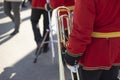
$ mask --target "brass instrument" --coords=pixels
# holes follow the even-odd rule
[[[69,36],[71,29],[72,18],[73,14],[72,13],[67,7],[63,6],[59,7],[57,9],[57,15],[58,23],[57,32],[58,46],[58,51],[59,65],[59,76],[60,80],[67,80],[65,74],[65,67],[64,69],[65,65],[64,60],[64,56],[61,55],[64,55],[65,52],[64,52],[63,48],[67,47],[66,46],[66,44],[69,38],[68,36]],[[77,73],[75,75],[77,76],[77,80],[80,80],[79,75],[77,70]],[[73,73],[71,71],[71,76],[72,80],[75,80],[74,77]]]

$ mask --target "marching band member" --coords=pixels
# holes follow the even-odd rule
[[[65,56],[66,63],[70,66],[73,67],[78,64],[82,66],[83,67],[79,67],[79,68],[81,75],[82,80],[120,80],[117,78],[120,64],[120,1],[118,0],[76,0],[75,5],[72,27],[72,30],[70,34],[69,39],[67,46],[67,52]]]
[[[46,0],[32,0],[32,5],[31,20],[32,28],[34,33],[34,37],[37,45],[41,45],[39,44],[42,42],[44,35],[45,37],[46,29],[49,29],[49,27],[48,14],[44,7],[46,2]],[[37,25],[39,21],[39,18],[40,20],[42,13],[43,15],[43,38],[40,32],[40,30]],[[47,52],[48,50],[48,43],[45,43],[44,45],[43,52]],[[49,41],[49,35],[48,33],[46,40],[44,41]]]
[[[14,35],[18,33],[19,31],[20,26],[21,22],[21,16],[20,11],[21,7],[20,9],[21,5],[21,4],[23,0],[3,0],[4,2],[4,11],[6,15],[10,17],[10,18],[14,24],[15,26],[14,27],[14,31],[10,34],[13,35]],[[12,13],[13,11],[13,15]]]

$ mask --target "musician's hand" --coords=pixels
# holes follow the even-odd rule
[[[45,6],[45,10],[48,11],[52,10],[52,8],[51,8],[49,3],[46,3]]]
[[[66,52],[64,57],[66,64],[73,66],[78,64],[78,62],[80,58],[80,56],[73,56],[69,54],[71,53]]]
[[[66,65],[69,70],[74,73],[76,73],[79,67],[79,65],[69,66],[71,65]]]

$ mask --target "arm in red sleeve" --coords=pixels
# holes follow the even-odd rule
[[[95,5],[94,0],[76,0],[74,12],[73,21],[73,25],[71,33],[69,37],[68,45],[67,46],[67,50],[73,55],[79,55],[83,53],[84,53],[85,50],[87,46],[91,41],[91,34],[93,31],[94,22],[96,14],[95,9]]]

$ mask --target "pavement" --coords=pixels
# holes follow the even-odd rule
[[[42,53],[39,57],[37,63],[33,63],[33,61],[35,58],[36,43],[35,43],[32,29],[30,21],[31,9],[30,5],[28,2],[26,8],[22,8],[20,14],[21,12],[21,18],[22,20],[19,33],[14,36],[10,36],[10,33],[12,33],[14,29],[14,25],[9,17],[5,15],[3,9],[3,4],[1,0],[0,3],[0,80],[59,80],[58,60],[57,53],[57,46],[58,45],[54,44],[55,48],[55,53],[54,64],[52,61],[52,56],[51,47],[47,53]],[[39,22],[39,26],[43,27],[42,18],[41,18]],[[50,45],[49,46],[50,48]]]

